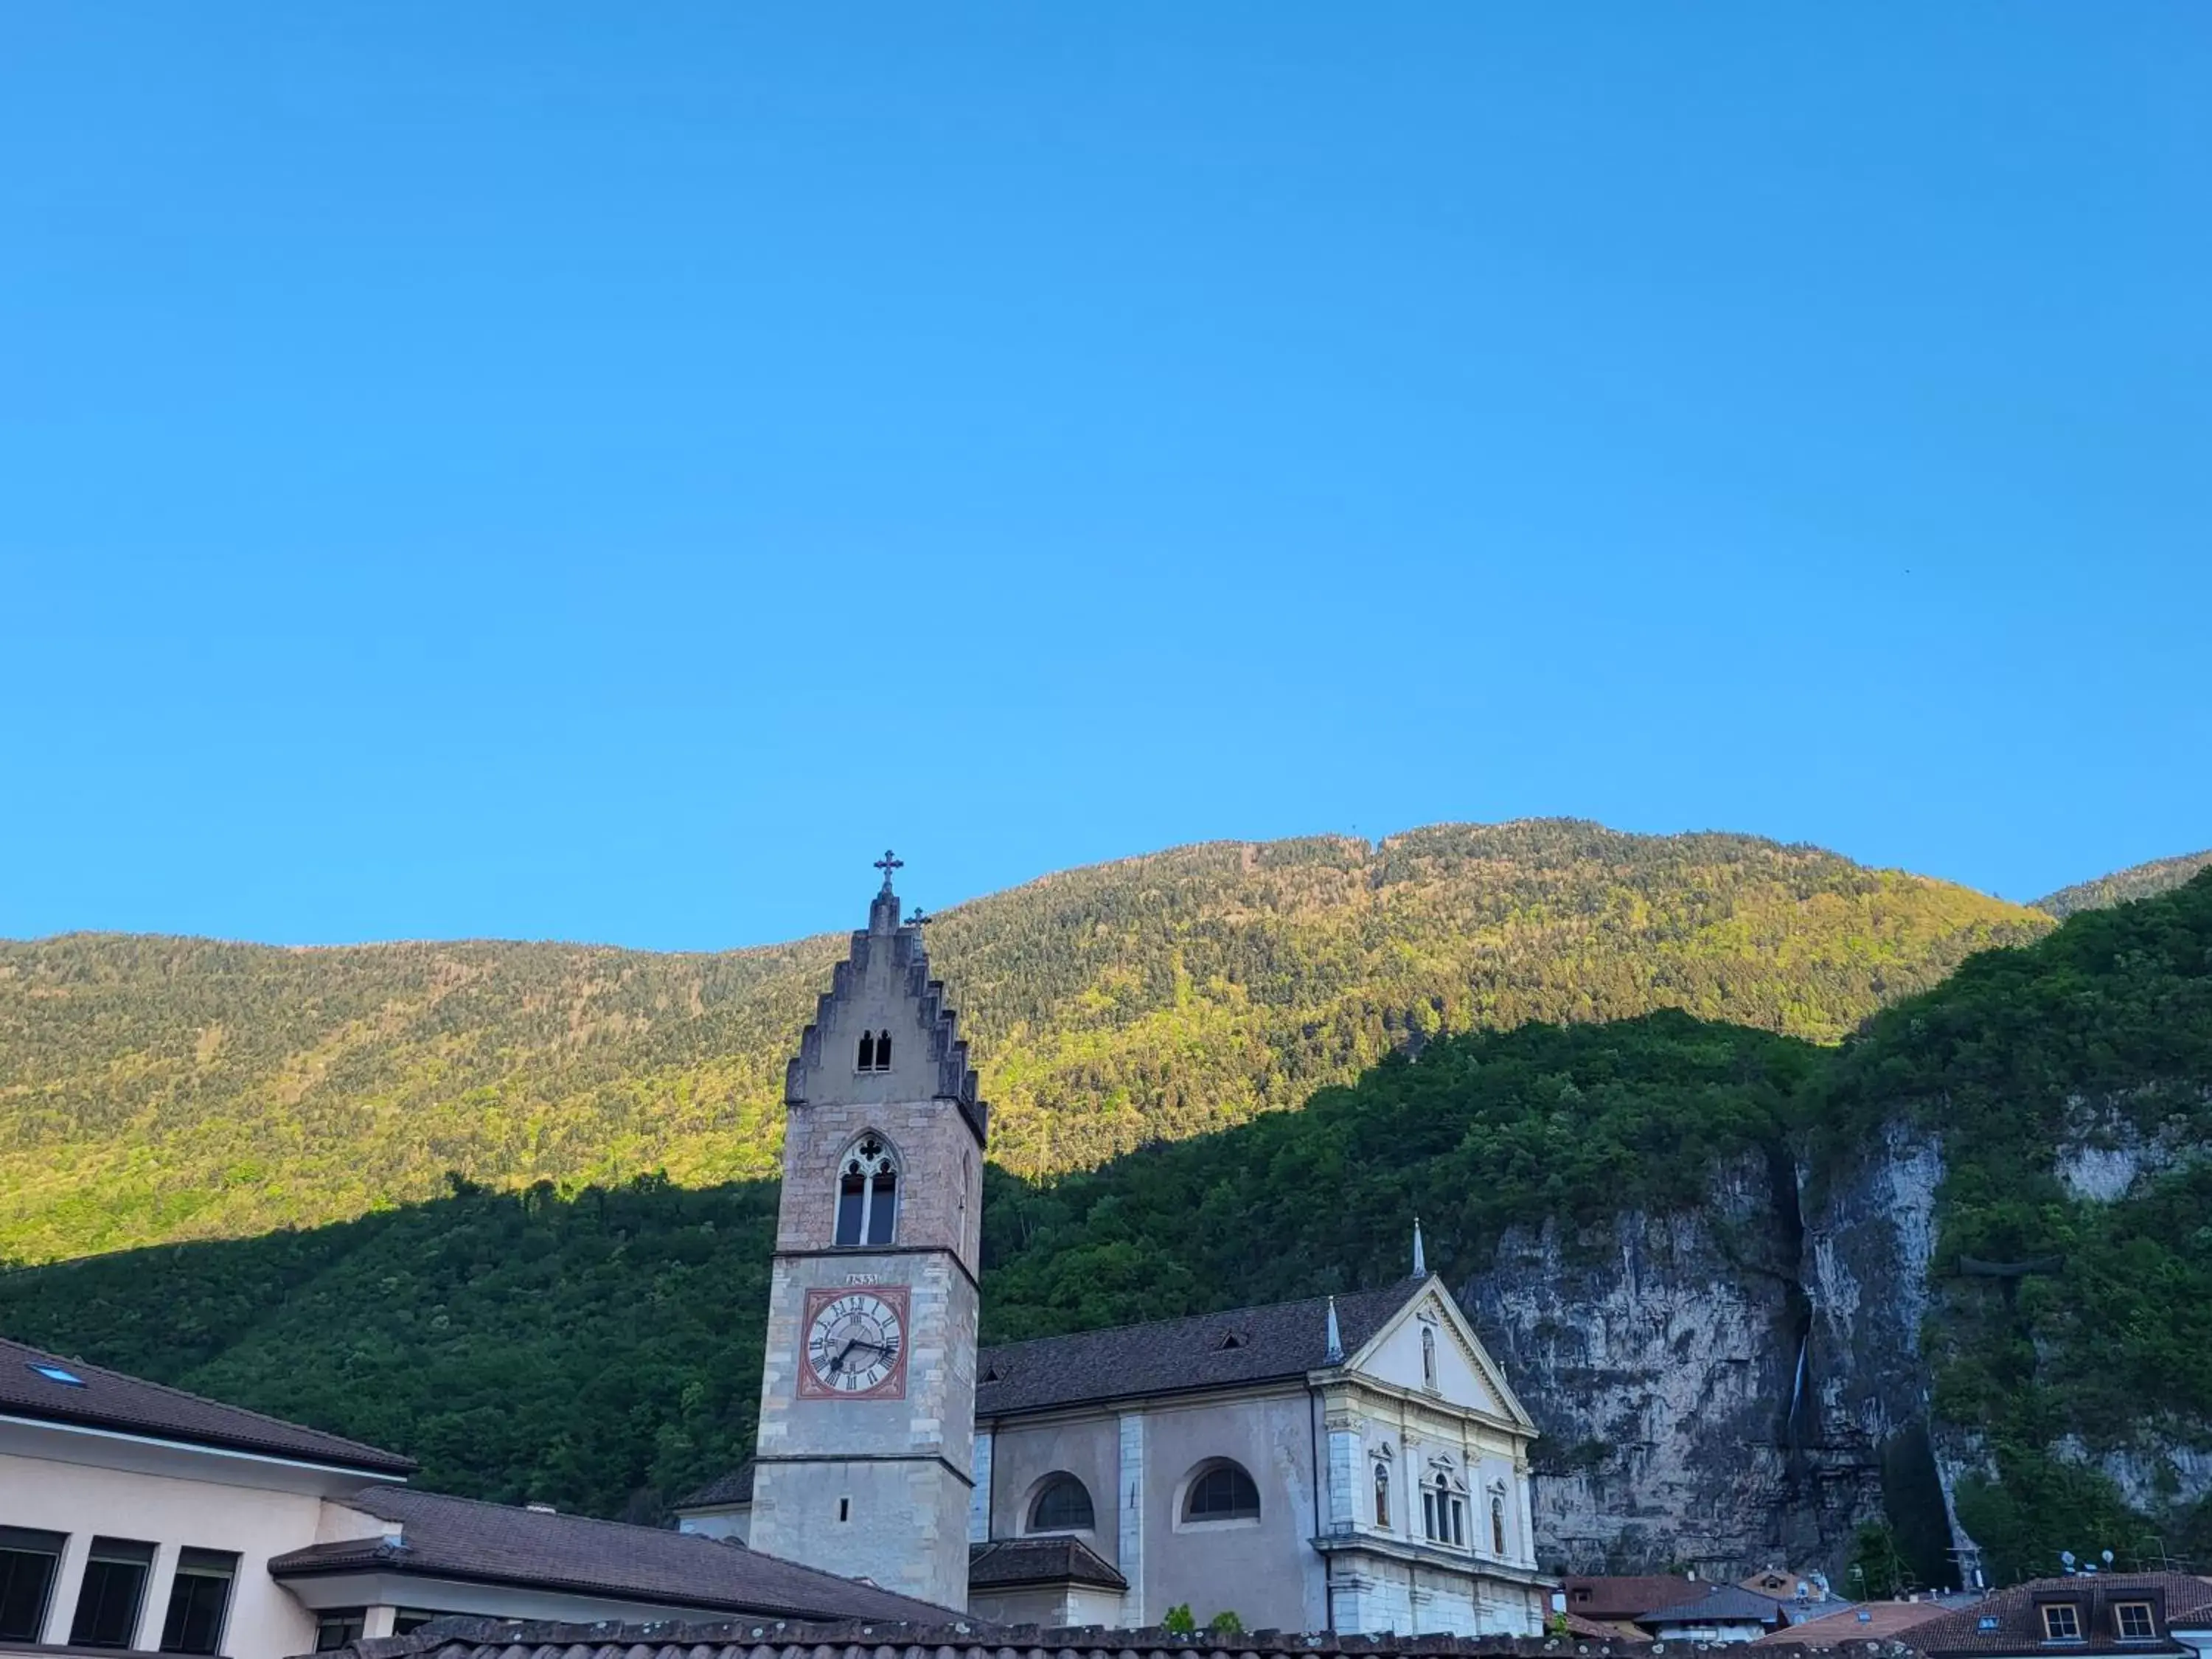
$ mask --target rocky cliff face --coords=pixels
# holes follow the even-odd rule
[[[1776,1561],[1841,1568],[1856,1525],[1900,1506],[1942,1513],[1923,1425],[1928,1386],[1918,1349],[1941,1156],[1934,1143],[1897,1131],[1859,1164],[1814,1185],[1785,1158],[1746,1159],[1716,1171],[1703,1208],[1674,1215],[1622,1214],[1607,1228],[1565,1237],[1555,1226],[1506,1236],[1491,1268],[1462,1288],[1462,1297],[1541,1428],[1535,1495],[1540,1541],[1546,1561],[1565,1571],[1642,1571],[1683,1560],[1711,1575],[1739,1574]]]

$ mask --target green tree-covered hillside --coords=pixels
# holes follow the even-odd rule
[[[1642,838],[1571,821],[1424,829],[1375,845],[1340,839],[1201,846],[1062,873],[945,911],[930,927],[933,959],[957,996],[994,1110],[994,1157],[1024,1176],[1088,1167],[1151,1140],[1184,1138],[1300,1103],[1316,1088],[1346,1080],[1417,1033],[1625,1018],[1662,1007],[1830,1042],[1888,1001],[1936,983],[1972,950],[2036,937],[2048,917],[1909,873],[1867,870],[1820,850],[1721,834]],[[843,943],[841,935],[718,956],[486,942],[293,950],[157,937],[79,935],[0,946],[0,1255],[28,1261],[343,1218],[434,1193],[449,1169],[496,1185],[617,1181],[657,1168],[692,1186],[771,1172],[779,1145],[781,1069]]]
[[[1939,1437],[1989,1460],[1961,1491],[1961,1512],[2008,1576],[2088,1541],[2136,1554],[2154,1531],[2175,1551],[2212,1547],[2212,1514],[2172,1477],[2176,1449],[2212,1445],[2212,872],[2162,898],[2079,916],[2040,944],[1978,955],[1947,983],[1882,1015],[1839,1049],[1665,1012],[1622,1022],[1444,1036],[1283,1113],[1039,1182],[989,1172],[984,1288],[988,1334],[1008,1338],[1340,1289],[1395,1276],[1414,1213],[1425,1218],[1435,1265],[1458,1280],[1480,1270],[1501,1229],[1550,1216],[1575,1224],[1698,1204],[1714,1164],[1762,1149],[1839,1168],[1901,1122],[1941,1136],[1949,1176],[1940,1194],[1929,1346]],[[246,1240],[169,1245],[0,1275],[0,1332],[416,1453],[429,1485],[641,1517],[740,1458],[750,1443],[775,1191],[764,1181],[688,1192],[651,1176],[613,1191],[491,1193],[459,1182],[446,1198],[338,1224]],[[2135,1149],[2133,1179],[2083,1188],[2081,1149]],[[2112,1451],[2138,1458],[2148,1484],[2132,1500],[2083,1459]],[[2039,1265],[2012,1279],[1960,1274],[1960,1259]]]
[[[493,1192],[456,1179],[446,1198],[320,1228],[240,1240],[157,1247],[0,1274],[0,1332],[410,1452],[422,1461],[424,1484],[477,1495],[643,1518],[749,1454],[756,1411],[777,1189],[767,1181],[688,1191],[649,1176],[614,1190]],[[1631,1022],[1446,1038],[1316,1097],[1308,1109],[1130,1154],[1094,1172],[1039,1184],[988,1172],[984,1335],[991,1340],[1387,1281],[1401,1274],[1412,1215],[1427,1217],[1439,1270],[1464,1273],[1502,1226],[1555,1212],[1593,1218],[1629,1203],[1666,1208],[1698,1201],[1708,1158],[1780,1137],[1794,1094],[1826,1053],[1802,1042],[1666,1012]]]
[[[2059,890],[2036,902],[2035,907],[2063,920],[2080,910],[2105,908],[2166,892],[2190,880],[2197,872],[2212,866],[2212,848],[2200,852],[2145,862]]]

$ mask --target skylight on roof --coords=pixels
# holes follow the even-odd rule
[[[88,1386],[81,1377],[63,1367],[33,1362],[26,1362],[27,1368],[48,1380],[66,1386],[82,1388]]]

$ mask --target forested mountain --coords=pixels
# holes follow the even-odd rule
[[[1621,1018],[1665,1007],[1824,1042],[1838,1040],[1883,1004],[1936,982],[1972,950],[2031,939],[2052,926],[2048,916],[1911,874],[1867,870],[1820,850],[1726,835],[1636,837],[1571,821],[1425,828],[1374,845],[1345,838],[1205,845],[1063,873],[947,910],[928,927],[933,961],[957,996],[994,1110],[994,1158],[1028,1176],[1086,1167],[1150,1141],[1185,1138],[1293,1105],[1407,1042],[1439,1032]],[[156,937],[77,935],[0,946],[0,1256],[27,1261],[341,1218],[434,1194],[448,1170],[488,1183],[613,1182],[656,1169],[692,1186],[773,1171],[781,1130],[781,1069],[843,943],[842,934],[725,955],[659,954],[591,946],[470,942],[295,950]]]
[[[2077,916],[2039,944],[1978,955],[1946,983],[1882,1013],[1838,1048],[1662,1012],[1623,1022],[1443,1036],[1316,1094],[1305,1109],[1121,1156],[1094,1170],[1032,1182],[992,1171],[986,1207],[986,1334],[1033,1334],[1380,1282],[1401,1272],[1413,1214],[1422,1216],[1432,1261],[1482,1309],[1540,1234],[1595,1283],[1621,1270],[1614,1227],[1631,1212],[1709,1231],[1717,1274],[1780,1283],[1777,1308],[1835,1294],[1806,1262],[1850,1249],[1877,1220],[1818,1199],[1873,1160],[1908,1167],[1917,1138],[1936,1152],[1910,1272],[1832,1313],[1854,1342],[1916,1368],[1893,1382],[1915,1413],[1933,1391],[1933,1436],[1963,1518],[2005,1575],[2085,1544],[2212,1554],[2212,902],[2210,872],[2161,898]],[[429,1485],[639,1516],[743,1456],[750,1442],[775,1194],[766,1182],[688,1192],[652,1178],[613,1191],[490,1193],[461,1184],[440,1200],[312,1231],[160,1248],[0,1275],[0,1331],[416,1453]],[[1541,1419],[1583,1402],[1595,1374],[1552,1368],[1580,1308],[1514,1354],[1516,1384]],[[1710,1200],[1728,1170],[1771,1170],[1796,1257],[1779,1257]],[[1650,1450],[1551,1433],[1542,1449],[1555,1480]],[[1766,1401],[1778,1478],[1826,1486],[1799,1467],[1815,1450],[1780,1395]],[[1838,1377],[1815,1438],[1844,1439],[1857,1379]],[[1799,1338],[1780,1327],[1762,1364],[1786,1395]],[[1815,1350],[1814,1393],[1852,1356]],[[1649,1324],[1657,1255],[1643,1261],[1638,1318]],[[1672,1328],[1656,1329],[1664,1364],[1680,1365]],[[1557,1286],[1559,1260],[1533,1270]]]
[[[2149,861],[2059,890],[2035,902],[2035,908],[2063,919],[2079,910],[2104,908],[2169,891],[2191,879],[2199,871],[2212,866],[2212,848],[2193,854]]]

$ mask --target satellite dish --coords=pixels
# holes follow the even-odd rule
[[[2068,1573],[2072,1574],[2075,1569],[2077,1559],[2070,1550],[2062,1550],[2059,1553],[2059,1559]]]
[[[2101,1559],[2108,1569],[2114,1565],[2114,1555],[2112,1551],[2108,1548],[2101,1552]]]

